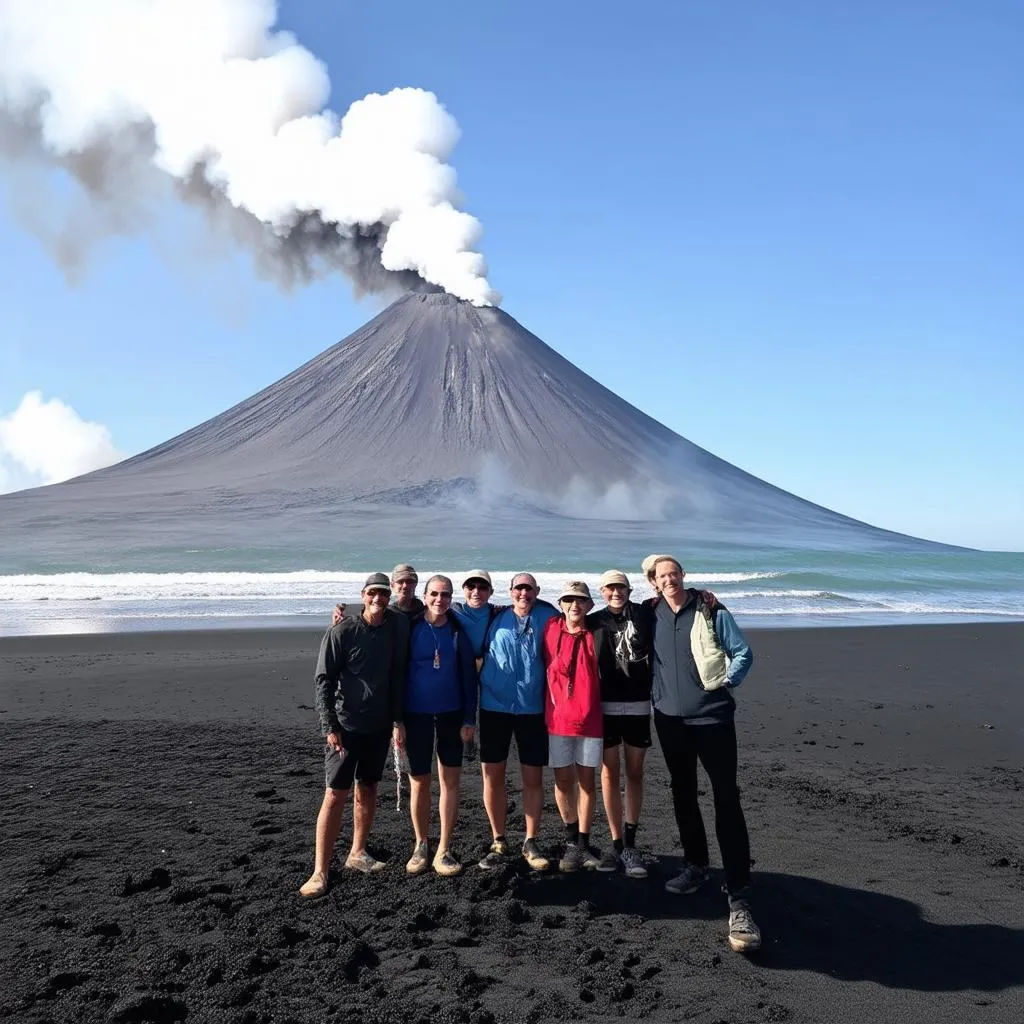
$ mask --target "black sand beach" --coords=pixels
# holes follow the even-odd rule
[[[311,704],[316,635],[295,630],[0,639],[0,1017],[17,1021],[454,1022],[585,1020],[1019,1022],[1024,1004],[1024,624],[753,632],[756,666],[738,693],[741,783],[755,860],[756,912],[765,947],[749,959],[730,952],[725,940],[725,903],[716,883],[690,897],[670,897],[662,887],[680,857],[661,753],[652,751],[640,845],[652,854],[651,877],[643,883],[619,875],[531,876],[519,862],[496,876],[471,868],[454,880],[403,875],[412,837],[407,813],[395,814],[394,776],[385,776],[373,848],[390,863],[382,877],[333,874],[329,898],[311,906],[294,895],[311,868],[314,821],[322,790],[320,743]],[[476,767],[467,772],[457,849],[467,861],[484,851],[487,834]],[[560,834],[549,781],[544,840],[554,849]],[[608,841],[600,811],[594,838]]]

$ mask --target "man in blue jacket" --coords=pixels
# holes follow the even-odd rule
[[[750,865],[749,839],[737,785],[737,749],[732,690],[741,684],[754,658],[744,635],[727,609],[718,602],[712,611],[699,591],[684,588],[684,569],[673,557],[660,556],[655,566],[656,587],[661,596],[653,608],[653,665],[652,698],[655,726],[670,775],[674,809],[685,859],[680,874],[666,883],[666,890],[679,895],[694,892],[710,877],[708,843],[698,801],[696,766],[699,759],[710,780],[714,797],[716,830],[725,874],[730,910],[728,939],[732,949],[741,953],[759,949],[762,937],[751,913],[749,899]]]
[[[538,601],[539,588],[534,575],[522,571],[513,577],[510,590],[512,606],[497,612],[487,628],[482,653],[479,741],[483,776],[483,799],[492,831],[491,849],[479,864],[485,871],[499,866],[508,853],[505,833],[507,814],[506,778],[507,760],[514,735],[520,763],[526,832],[522,855],[533,870],[546,871],[550,863],[536,844],[543,804],[543,770],[548,760],[548,739],[544,715],[546,680],[541,644],[544,625],[560,612],[548,603]]]

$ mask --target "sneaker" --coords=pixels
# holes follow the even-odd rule
[[[491,845],[489,851],[479,862],[478,866],[484,870],[492,870],[498,868],[504,863],[507,856],[507,843],[503,840],[494,840]]]
[[[459,874],[462,870],[462,864],[452,854],[449,850],[439,851],[435,855],[432,865],[435,872],[441,876],[448,877]]]
[[[371,874],[383,871],[386,866],[384,862],[378,860],[364,850],[363,852],[357,855],[349,855],[345,862],[344,867],[347,869],[357,871],[364,874]]]
[[[627,877],[638,879],[647,878],[648,872],[637,850],[632,847],[625,847],[620,855],[620,859],[625,873]]]
[[[543,855],[535,838],[529,838],[523,843],[522,854],[531,869],[537,871],[547,871],[550,865],[549,859]]]
[[[709,869],[705,866],[697,866],[685,860],[683,868],[679,874],[665,883],[665,888],[668,892],[679,895],[693,893],[710,878]]]
[[[428,841],[423,841],[416,844],[412,855],[406,865],[405,869],[408,874],[417,875],[425,871],[428,865],[429,856]]]
[[[570,842],[566,844],[563,855],[559,862],[559,871],[566,873],[571,873],[580,870],[584,867],[584,855],[582,850],[578,844]]]
[[[752,952],[758,950],[761,945],[761,934],[760,930],[754,921],[749,907],[741,905],[730,911],[728,939],[730,947],[737,952]]]
[[[583,862],[582,863],[583,868],[587,870],[596,870],[601,863],[601,859],[597,853],[588,846],[581,848]]]
[[[596,867],[596,871],[607,873],[616,871],[619,863],[619,857],[612,848],[602,854]]]

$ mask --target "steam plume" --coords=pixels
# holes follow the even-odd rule
[[[447,162],[460,134],[457,123],[432,93],[410,87],[364,97],[341,118],[324,108],[331,87],[325,67],[287,33],[273,30],[278,9],[274,0],[0,0],[0,155],[23,164],[42,160],[71,174],[88,199],[88,217],[76,216],[77,244],[67,224],[54,246],[66,266],[81,260],[83,239],[138,230],[147,223],[157,180],[171,180],[179,197],[200,205],[213,225],[226,230],[252,253],[258,269],[286,287],[341,269],[360,291],[441,289],[479,305],[497,304],[501,297],[489,286],[484,258],[474,250],[482,231],[479,220],[462,211],[455,171]]]

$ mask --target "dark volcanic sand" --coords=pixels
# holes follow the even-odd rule
[[[322,786],[320,751],[311,704],[315,635],[301,632],[203,633],[0,640],[0,1017],[20,1021],[533,1021],[643,1019],[719,1021],[1021,1021],[1024,1004],[1024,770],[1024,627],[1015,624],[755,632],[756,667],[738,694],[742,783],[755,863],[756,914],[766,936],[762,953],[748,959],[730,952],[725,941],[725,904],[716,882],[692,897],[671,897],[661,887],[680,857],[660,753],[651,752],[641,846],[652,853],[649,881],[602,875],[531,877],[519,862],[493,876],[472,868],[454,880],[403,875],[412,834],[406,813],[395,815],[393,775],[384,779],[374,848],[390,865],[375,879],[333,873],[327,900],[303,905],[294,894],[311,869],[313,826]],[[467,772],[458,848],[467,859],[479,857],[487,834],[476,767]],[[543,837],[555,849],[561,828],[549,799]],[[600,811],[595,839],[608,840]]]

